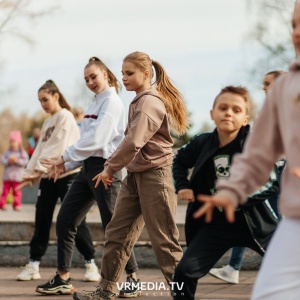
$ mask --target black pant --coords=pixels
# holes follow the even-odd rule
[[[30,259],[37,261],[40,261],[42,257],[45,253],[49,242],[50,230],[52,222],[53,214],[58,198],[60,198],[62,202],[76,174],[72,174],[54,182],[54,179],[41,179],[39,187],[36,206],[34,235],[33,236],[30,245]],[[94,249],[90,233],[84,218],[79,226],[75,240],[76,245],[79,251],[84,257],[87,260],[94,258]]]
[[[107,225],[111,220],[116,200],[121,184],[121,173],[116,173],[115,179],[110,187],[106,191],[102,182],[97,188],[94,188],[95,182],[91,179],[104,170],[105,159],[97,157],[91,157],[84,161],[84,165],[81,171],[74,180],[65,198],[60,210],[57,221],[58,255],[58,271],[69,271],[71,266],[71,262],[74,244],[74,239],[76,235],[77,228],[84,218],[96,199],[100,213],[104,232]],[[127,274],[134,273],[137,269],[137,264],[134,254],[132,253],[125,268]]]
[[[198,279],[205,276],[221,257],[232,247],[249,247],[263,256],[264,252],[254,240],[248,226],[242,211],[235,212],[235,223],[227,223],[224,212],[220,212],[216,209],[215,209],[213,222],[208,224],[204,223],[191,240],[187,249],[184,254],[182,259],[175,269],[173,297],[174,300],[181,299],[187,300],[194,299]],[[271,238],[271,234],[270,237],[265,240],[263,247],[266,248]]]

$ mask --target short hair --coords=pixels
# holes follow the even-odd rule
[[[285,71],[279,70],[273,70],[275,71],[271,71],[265,74],[265,76],[269,75],[273,75],[273,76],[275,79],[281,75],[282,74],[286,73]]]
[[[249,115],[250,111],[250,101],[251,101],[250,97],[249,92],[245,87],[241,86],[234,86],[230,85],[223,88],[221,90],[217,96],[216,97],[213,103],[213,109],[215,108],[216,102],[218,98],[222,95],[226,93],[230,93],[235,94],[240,96],[245,100],[246,106],[246,111]]]

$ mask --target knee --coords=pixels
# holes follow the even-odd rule
[[[188,259],[184,259],[184,257],[179,263],[175,269],[174,281],[176,281],[179,279],[183,280],[181,279],[192,277],[193,269],[192,265],[191,264]]]

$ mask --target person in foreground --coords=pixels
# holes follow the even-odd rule
[[[214,264],[232,247],[237,246],[249,247],[263,256],[279,220],[272,211],[269,204],[266,200],[279,193],[279,185],[276,174],[276,169],[270,174],[270,178],[260,190],[249,196],[249,204],[237,207],[234,213],[237,221],[232,225],[227,222],[224,212],[221,208],[214,209],[213,214],[214,218],[212,223],[206,224],[203,219],[194,220],[193,215],[203,204],[194,200],[196,195],[200,193],[209,195],[215,193],[215,184],[219,178],[228,178],[232,159],[236,154],[242,151],[244,142],[251,128],[247,125],[249,114],[249,102],[250,98],[247,90],[243,87],[227,86],[216,96],[210,116],[217,126],[213,132],[204,133],[194,137],[190,142],[179,150],[174,160],[173,167],[173,175],[179,198],[190,202],[187,209],[185,231],[186,235],[187,247],[182,259],[175,270],[174,280],[177,284],[173,293],[174,299],[194,299],[198,279],[206,275]],[[193,168],[191,179],[187,177],[189,168]]]
[[[255,124],[253,132],[247,141],[243,153],[234,160],[229,180],[219,182],[217,186],[218,191],[214,196],[201,195],[197,198],[205,204],[193,215],[197,218],[203,215],[209,223],[212,219],[212,213],[215,206],[222,207],[225,211],[229,223],[235,222],[234,211],[239,203],[245,203],[247,195],[266,180],[274,162],[278,160],[284,153],[287,158],[285,170],[282,175],[280,200],[279,204],[280,210],[284,217],[281,221],[273,237],[263,261],[252,294],[251,300],[267,300],[300,299],[300,258],[299,254],[300,240],[300,183],[295,176],[299,176],[300,158],[299,154],[300,146],[300,132],[299,128],[300,112],[300,59],[292,63],[287,74],[279,78],[268,95],[261,112]],[[295,5],[292,21],[293,32],[292,37],[295,48],[298,54],[300,53],[300,4],[298,0]]]
[[[173,86],[164,69],[159,62],[151,60],[147,54],[140,52],[133,52],[125,57],[122,67],[123,81],[127,91],[133,91],[137,94],[130,105],[127,128],[125,132],[125,137],[111,157],[105,162],[104,170],[94,178],[96,187],[102,181],[105,187],[111,185],[113,174],[125,166],[129,172],[124,180],[117,198],[115,208],[111,222],[107,225],[106,234],[107,240],[104,247],[99,287],[93,292],[73,293],[73,300],[89,300],[114,299],[117,292],[117,284],[130,253],[144,226],[146,224],[152,246],[162,272],[168,284],[172,281],[174,270],[182,256],[182,250],[178,242],[179,235],[175,220],[177,201],[174,189],[171,168],[173,157],[172,147],[173,143],[170,133],[170,123],[179,134],[186,132],[188,127],[188,113],[180,92]],[[156,74],[156,86],[151,86],[151,79],[153,75],[153,66]]]

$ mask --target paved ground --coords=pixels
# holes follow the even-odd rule
[[[0,270],[0,299],[22,299],[26,300],[39,299],[55,300],[60,299],[72,299],[72,296],[68,295],[60,296],[44,296],[35,292],[35,288],[39,284],[45,283],[55,272],[55,269],[51,268],[44,268],[40,269],[42,279],[34,281],[25,282],[15,281],[16,275],[20,272],[19,268],[2,268]],[[239,299],[249,299],[255,278],[257,273],[254,271],[241,271],[240,276],[240,283],[237,285],[226,284],[219,280],[209,275],[199,280],[197,291],[195,299],[199,299],[203,300],[208,299],[220,300]],[[162,274],[158,269],[140,269],[139,274],[140,282],[153,283],[157,282],[157,286],[164,281]],[[71,276],[73,278],[72,283],[77,291],[86,290],[94,290],[97,283],[87,283],[82,281],[84,269],[73,269]],[[153,290],[147,290],[149,291],[144,291],[142,296],[137,299],[144,300],[149,299],[156,299],[160,300],[171,299],[169,295],[168,291],[161,290],[157,291]],[[119,282],[122,283],[125,279],[124,275]]]

